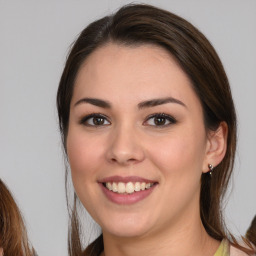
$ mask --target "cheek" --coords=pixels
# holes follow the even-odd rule
[[[178,134],[176,135],[172,134],[164,139],[152,142],[151,146],[148,145],[148,156],[156,169],[158,170],[161,176],[160,182],[161,188],[161,196],[158,200],[160,205],[162,205],[161,211],[165,212],[166,218],[167,220],[171,216],[178,216],[187,209],[198,209],[194,206],[198,204],[200,189],[200,184],[202,169],[202,164],[204,159],[205,145],[204,137],[198,133],[187,133]],[[168,199],[168,204],[165,203]]]
[[[98,139],[91,136],[87,135],[79,129],[72,127],[69,132],[67,139],[67,152],[70,166],[71,170],[71,175],[74,188],[77,195],[79,199],[83,205],[92,216],[97,216],[97,211],[99,211],[95,205],[95,202],[99,197],[97,190],[98,185],[97,180],[97,174],[99,170],[102,165],[101,158],[102,160],[102,148],[99,143]]]
[[[76,189],[76,185],[80,184],[82,185],[95,178],[96,171],[98,167],[101,163],[100,164],[100,159],[104,159],[102,157],[103,154],[101,144],[98,139],[91,136],[85,136],[78,132],[80,131],[73,131],[71,130],[67,138],[67,151],[73,182]]]
[[[202,170],[202,165],[205,155],[205,137],[203,136],[204,132],[202,130],[198,131],[192,130],[187,130],[176,133],[172,133],[164,138],[161,138],[157,140],[151,141],[151,145],[152,146],[148,145],[148,153],[150,157],[152,162],[160,169],[163,175],[181,176],[183,174],[189,175],[193,175],[197,173],[200,177]]]

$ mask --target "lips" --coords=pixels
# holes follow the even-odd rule
[[[151,180],[135,176],[124,177],[118,176],[108,177],[103,179],[99,181],[99,183],[104,193],[109,200],[115,203],[120,204],[130,204],[135,203],[145,198],[150,195],[153,190],[158,183],[158,182]]]
[[[126,193],[131,194],[135,192],[144,191],[142,190],[148,189],[153,186],[154,183],[137,182],[133,182],[129,181],[128,183],[120,182],[111,182],[103,183],[104,186],[111,191],[112,191],[115,193],[123,194]]]

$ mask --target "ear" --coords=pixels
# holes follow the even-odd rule
[[[205,173],[209,171],[209,169],[208,165],[210,164],[214,167],[216,167],[223,159],[225,155],[227,147],[227,143],[228,127],[226,123],[227,122],[221,122],[218,128],[214,131],[209,131],[207,136],[207,140],[206,153],[205,160],[203,166],[203,172]]]

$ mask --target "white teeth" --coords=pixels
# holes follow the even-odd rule
[[[134,186],[132,182],[128,182],[126,185],[126,193],[130,193],[129,194],[134,192]]]
[[[134,190],[138,192],[139,190],[140,192],[140,182],[136,182],[135,185],[135,186]]]
[[[112,185],[112,190],[113,192],[117,192],[118,191],[118,187],[116,183],[114,182]]]
[[[112,190],[112,184],[109,182],[108,183],[107,181],[106,186],[109,190]]]
[[[151,188],[153,185],[153,183],[137,182],[134,183],[132,182],[125,183],[121,182],[115,183],[117,182],[110,183],[112,182],[107,182],[105,185],[108,190],[118,193],[122,194],[126,193],[131,194],[135,192],[139,192],[139,191]]]
[[[125,183],[119,182],[117,186],[118,190],[117,192],[120,193],[125,193],[126,192],[126,188]]]
[[[147,183],[145,187],[147,189],[151,188],[150,187],[150,183]]]

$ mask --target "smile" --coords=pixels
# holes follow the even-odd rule
[[[137,192],[142,191],[146,189],[150,189],[154,184],[155,183],[137,182],[130,182],[126,183],[122,182],[107,182],[102,184],[109,190],[115,193],[123,194],[128,193],[126,194],[131,194]]]
[[[97,181],[107,199],[116,204],[127,205],[136,203],[148,197],[152,193],[159,183],[157,181],[145,179],[141,177],[135,176],[124,177],[118,176],[113,176]]]

